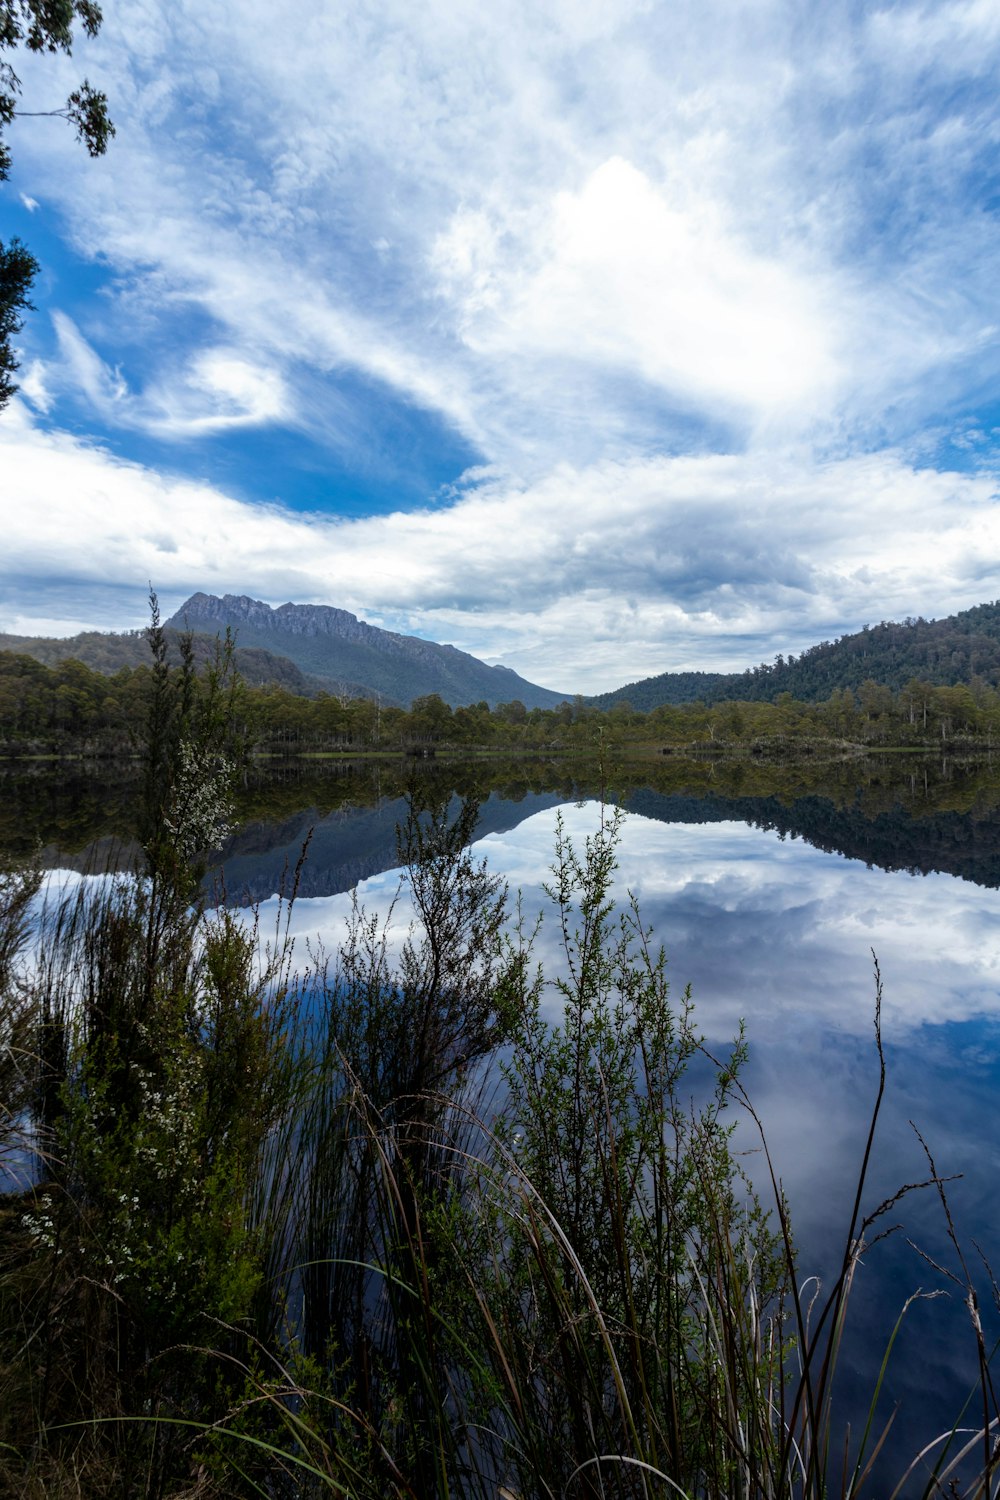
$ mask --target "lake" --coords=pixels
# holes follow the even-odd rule
[[[882,1023],[888,1082],[864,1207],[870,1208],[930,1171],[911,1121],[921,1130],[941,1175],[963,1174],[946,1188],[956,1231],[978,1286],[988,1347],[998,1333],[989,1277],[973,1243],[1000,1263],[1000,991],[1000,775],[994,768],[901,761],[801,768],[681,764],[634,768],[609,779],[626,814],[621,828],[617,892],[636,894],[644,919],[667,952],[675,995],[691,984],[699,1027],[712,1051],[720,1054],[745,1020],[751,1056],[744,1076],[790,1204],[802,1276],[829,1279],[840,1261],[878,1078],[874,1033],[873,949],[883,980]],[[900,1332],[879,1407],[880,1423],[899,1407],[872,1489],[887,1492],[907,1458],[950,1426],[977,1377],[976,1348],[962,1289],[944,1273],[962,1275],[937,1194],[926,1189],[901,1199],[884,1224],[902,1227],[866,1253],[855,1283],[837,1398],[839,1411],[857,1433],[892,1326],[911,1293],[945,1292],[911,1304]],[[405,811],[403,768],[372,765],[359,769],[286,767],[245,789],[242,825],[222,853],[226,900],[260,906],[264,927],[312,829],[291,923],[299,948],[317,935],[335,951],[355,888],[367,908],[386,910],[397,888],[396,826]],[[438,765],[429,773],[443,790],[483,797],[478,851],[533,911],[546,906],[542,885],[552,859],[557,816],[580,845],[601,816],[597,778],[551,766],[516,763],[498,768]],[[127,787],[105,788],[91,776],[48,778],[8,775],[0,838],[21,849],[41,841],[46,864],[74,870],[127,860],[131,813]],[[749,1176],[764,1192],[768,1178],[755,1134],[743,1121],[736,1134]],[[559,963],[554,925],[542,926],[535,954],[549,973]],[[393,914],[396,931],[406,930],[405,899]]]

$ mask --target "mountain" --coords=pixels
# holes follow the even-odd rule
[[[347,611],[328,606],[284,604],[275,609],[247,596],[213,596],[198,592],[166,622],[175,628],[214,633],[231,626],[241,647],[258,647],[286,656],[303,671],[324,677],[352,680],[390,700],[407,705],[415,698],[436,693],[453,707],[485,700],[491,707],[518,699],[528,707],[555,707],[569,696],[534,685],[506,667],[491,666],[453,647],[387,631],[365,623]]]
[[[811,647],[798,657],[778,655],[772,664],[764,663],[740,673],[664,673],[588,699],[597,708],[608,708],[623,700],[639,710],[700,699],[707,704],[726,700],[773,701],[785,690],[801,701],[824,701],[833,691],[848,688],[856,691],[868,679],[897,691],[914,678],[940,687],[966,683],[977,677],[993,687],[1000,686],[1000,605],[1000,601],[977,606],[940,620],[908,619],[900,623],[886,622]]]

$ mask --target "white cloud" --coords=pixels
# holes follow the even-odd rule
[[[0,614],[0,632],[14,635],[53,638],[65,638],[95,629],[94,618],[82,619],[75,619],[58,616],[47,617],[35,614]]]
[[[952,0],[948,3],[901,5],[873,10],[868,21],[869,33],[885,64],[892,69],[932,66],[951,74],[976,73],[993,69],[1000,40],[1000,12],[993,0]]]
[[[644,173],[619,156],[599,166],[577,192],[558,192],[542,229],[533,226],[532,246],[509,242],[481,210],[460,210],[436,247],[435,257],[444,286],[461,302],[465,341],[488,356],[539,353],[637,372],[687,406],[713,403],[762,413],[829,402],[841,377],[821,303],[824,292],[788,267],[749,252],[727,227],[717,205],[705,200],[690,208],[673,206]]]
[[[52,406],[53,398],[47,384],[47,368],[41,360],[33,360],[27,368],[18,374],[18,389],[36,410],[44,414],[48,413]]]
[[[147,399],[152,406],[161,408],[164,414],[145,423],[151,430],[180,436],[273,422],[287,415],[287,402],[280,374],[271,369],[259,368],[238,354],[225,349],[211,349],[197,354],[180,388],[149,392]]]
[[[62,312],[56,311],[52,314],[59,347],[68,375],[86,395],[94,407],[105,417],[114,419],[114,415],[119,409],[124,412],[127,406],[127,388],[120,372],[110,370],[82,336],[73,321]]]
[[[506,5],[370,3],[351,14],[299,7],[284,26],[260,3],[156,11],[146,0],[124,0],[93,47],[120,120],[112,162],[80,164],[54,136],[23,132],[16,144],[28,169],[69,215],[77,245],[113,264],[131,301],[162,321],[177,301],[203,310],[234,357],[288,375],[293,363],[328,378],[350,365],[442,415],[494,461],[526,474],[631,449],[675,448],[688,420],[800,431],[804,425],[907,428],[980,358],[997,279],[981,270],[986,243],[941,185],[950,165],[992,145],[997,109],[965,112],[957,147],[955,110],[925,106],[927,60],[915,42],[887,51],[883,33],[923,36],[941,9],[896,7],[864,19],[835,4],[800,31],[788,6],[777,2],[736,14],[728,4],[649,6]],[[958,34],[989,40],[989,7],[975,0],[951,7]],[[164,417],[163,434],[198,432],[186,397],[180,415]],[[96,311],[86,334],[105,350],[120,335]],[[177,375],[158,366],[151,385],[173,389]],[[196,366],[198,350],[182,350],[176,363]],[[306,414],[322,436],[321,402]],[[870,79],[895,79],[884,99]],[[69,78],[77,60],[57,60]]]

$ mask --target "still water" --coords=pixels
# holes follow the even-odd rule
[[[879,1071],[874,1039],[873,951],[883,974],[882,1025],[888,1080],[865,1201],[866,1210],[930,1173],[917,1126],[944,1177],[955,1229],[979,1287],[989,1348],[998,1322],[982,1257],[1000,1264],[1000,793],[991,774],[965,775],[938,767],[899,774],[839,773],[838,785],[731,785],[699,768],[662,774],[656,787],[633,786],[624,791],[616,890],[623,902],[631,892],[667,953],[675,994],[691,984],[699,1028],[713,1052],[721,1053],[744,1021],[751,1050],[744,1081],[765,1128],[769,1150],[790,1204],[802,1279],[815,1274],[829,1283],[843,1249]],[[867,1253],[856,1278],[837,1399],[842,1418],[858,1433],[892,1325],[913,1292],[946,1294],[913,1302],[902,1324],[879,1407],[879,1427],[898,1409],[871,1493],[887,1493],[910,1457],[953,1423],[976,1379],[976,1348],[961,1288],[946,1276],[959,1268],[937,1193],[928,1189],[902,1198],[882,1225],[901,1227]],[[397,892],[396,827],[406,808],[397,786],[358,782],[275,786],[271,816],[263,788],[222,859],[227,900],[257,904],[265,931],[311,829],[290,926],[301,953],[317,939],[335,953],[355,890],[367,909],[387,911]],[[591,789],[541,774],[484,796],[477,851],[521,898],[528,915],[548,905],[542,887],[552,861],[557,817],[580,846],[602,816]],[[756,1133],[743,1121],[736,1134],[748,1175],[766,1192],[767,1172]],[[559,966],[554,922],[542,924],[535,955],[550,974]],[[83,868],[87,848],[68,853],[56,833],[47,852],[52,863]],[[394,930],[405,933],[408,915],[404,892],[393,909]]]

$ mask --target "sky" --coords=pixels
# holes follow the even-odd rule
[[[665,670],[738,670],[885,619],[938,616],[1000,596],[1000,89],[1000,0],[885,5],[807,0],[496,0],[358,0],[348,7],[318,0],[107,0],[102,31],[67,58],[14,56],[25,110],[55,108],[83,76],[107,93],[117,132],[106,157],[91,161],[59,119],[21,118],[7,132],[14,170],[0,189],[0,239],[19,235],[42,264],[19,345],[21,393],[0,416],[0,631],[54,635],[142,626],[151,582],[167,615],[195,590],[345,607],[374,624],[450,643],[561,692],[598,692]]]

